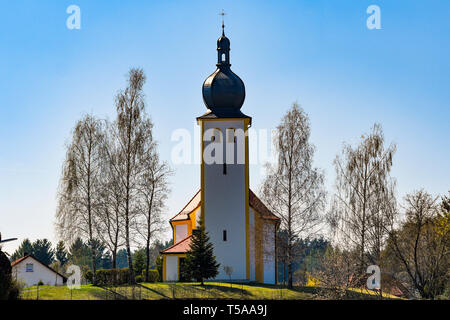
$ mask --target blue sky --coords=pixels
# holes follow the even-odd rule
[[[387,141],[398,144],[392,175],[397,178],[399,198],[420,187],[437,196],[450,189],[450,132],[450,42],[449,1],[334,1],[330,0],[262,1],[67,1],[4,1],[0,15],[0,230],[5,237],[55,239],[53,224],[56,206],[56,192],[64,154],[64,146],[76,121],[87,111],[103,118],[114,118],[114,96],[125,84],[125,76],[130,67],[143,67],[148,79],[145,89],[148,112],[153,119],[162,157],[169,161],[172,147],[171,134],[177,128],[193,129],[196,117],[205,111],[201,93],[202,82],[216,67],[216,38],[220,35],[220,10],[226,10],[226,32],[231,41],[231,68],[245,81],[247,97],[242,110],[253,118],[254,129],[272,129],[293,102],[298,101],[310,116],[312,128],[311,140],[317,147],[315,164],[325,170],[327,190],[331,193],[334,180],[333,160],[344,142],[354,143],[376,122],[382,123]],[[167,217],[175,214],[199,188],[199,165],[174,165],[175,174],[172,179],[172,192],[168,201]],[[81,9],[81,30],[66,29],[66,7],[76,3]],[[381,31],[366,28],[367,6],[377,4],[381,10]],[[252,189],[257,190],[261,180],[260,167],[254,164],[250,169]],[[19,242],[4,247],[10,252]]]

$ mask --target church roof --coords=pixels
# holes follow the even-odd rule
[[[171,221],[188,220],[189,218],[189,214],[196,210],[200,205],[201,203],[201,191],[199,190],[191,199],[179,213],[169,220]]]
[[[173,245],[166,249],[161,252],[162,253],[167,254],[186,253],[190,248],[192,237],[192,235],[189,236]]]
[[[249,189],[249,204],[253,209],[259,213],[261,218],[271,220],[279,220],[279,217],[272,213],[267,207],[256,195],[253,191]],[[189,215],[199,207],[201,203],[201,190],[199,190],[194,196],[180,212],[172,218],[171,217],[170,221],[176,221],[185,220],[189,219]]]

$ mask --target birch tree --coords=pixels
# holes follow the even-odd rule
[[[339,244],[347,250],[356,250],[358,258],[359,272],[364,274],[366,265],[371,255],[379,257],[380,252],[386,238],[385,227],[388,220],[389,207],[395,199],[393,194],[394,182],[390,177],[390,173],[396,148],[395,144],[391,144],[385,149],[384,136],[380,125],[375,124],[370,134],[362,136],[359,145],[354,148],[346,143],[340,156],[338,155],[334,161],[336,172],[336,191],[332,200],[331,209],[327,218]]]
[[[141,202],[140,219],[138,227],[138,231],[144,240],[146,257],[145,266],[145,281],[149,282],[150,257],[151,253],[150,248],[152,241],[156,239],[164,229],[165,222],[162,215],[167,197],[169,192],[168,182],[168,178],[172,173],[169,167],[165,162],[161,162],[156,148],[156,144],[152,141],[150,146],[148,147],[149,151],[146,161],[144,162],[145,168],[139,183],[139,190]]]
[[[137,217],[139,208],[139,184],[140,178],[144,171],[145,167],[143,159],[147,158],[149,144],[146,142],[152,139],[151,134],[152,123],[145,113],[145,105],[143,88],[146,78],[142,69],[130,69],[128,77],[128,85],[124,90],[120,91],[116,97],[117,118],[113,124],[112,137],[117,142],[117,161],[112,161],[113,169],[117,175],[120,184],[123,191],[123,199],[121,209],[121,214],[122,226],[129,267],[130,277],[130,281],[134,284],[134,276],[131,246],[134,240],[135,234],[133,232]],[[112,155],[108,153],[108,157],[111,159]]]
[[[321,224],[321,218],[320,211],[324,208],[325,192],[323,187],[324,175],[318,168],[313,167],[314,146],[309,142],[310,134],[310,125],[308,117],[298,104],[294,103],[291,109],[285,114],[277,128],[277,134],[275,145],[278,156],[277,165],[266,165],[267,174],[263,183],[261,193],[266,204],[272,212],[281,218],[281,229],[286,230],[286,247],[288,274],[288,287],[293,287],[293,264],[295,257],[294,246],[296,238],[307,238],[317,233]]]
[[[56,228],[61,239],[71,242],[78,236],[88,239],[89,243],[94,243],[96,232],[96,221],[99,211],[102,206],[101,196],[102,186],[101,180],[103,155],[102,150],[104,135],[104,129],[102,123],[97,119],[90,115],[86,115],[76,124],[73,134],[72,140],[68,147],[61,177],[58,198],[58,206],[56,216]],[[93,281],[95,283],[96,264],[95,259],[96,255],[95,248],[91,247],[91,263],[94,276]]]
[[[123,212],[124,194],[124,187],[120,180],[119,171],[115,170],[118,168],[120,159],[118,149],[117,142],[112,139],[111,126],[109,126],[104,145],[105,156],[104,163],[103,187],[102,198],[103,204],[99,214],[98,224],[97,225],[99,237],[112,254],[112,268],[117,268],[117,253],[120,247],[125,244],[122,234],[123,228],[121,212]]]

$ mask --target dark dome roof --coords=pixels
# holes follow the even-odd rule
[[[245,87],[243,82],[236,74],[232,72],[230,68],[220,68],[220,67],[204,81],[203,88],[203,98],[206,105],[211,111],[226,109],[232,111],[229,109],[235,110],[239,110],[243,105],[245,98]]]
[[[230,40],[224,35],[222,35],[217,41],[217,48],[220,49],[229,49],[230,47]]]
[[[244,116],[240,111],[245,99],[245,87],[243,82],[230,68],[231,64],[229,62],[230,40],[223,34],[217,41],[218,61],[216,71],[212,74],[204,81],[202,89],[203,99],[206,106],[209,109],[215,114],[230,117],[234,115],[239,117]]]

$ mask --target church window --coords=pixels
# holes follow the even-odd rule
[[[223,230],[223,241],[227,241],[227,230]]]
[[[220,128],[214,128],[213,130],[213,134],[211,140],[213,142],[221,142],[221,132]]]
[[[228,143],[232,143],[232,142],[236,143],[235,128],[230,127],[230,128],[227,129],[227,141]]]
[[[222,55],[222,62],[226,62],[226,56],[224,52]]]

